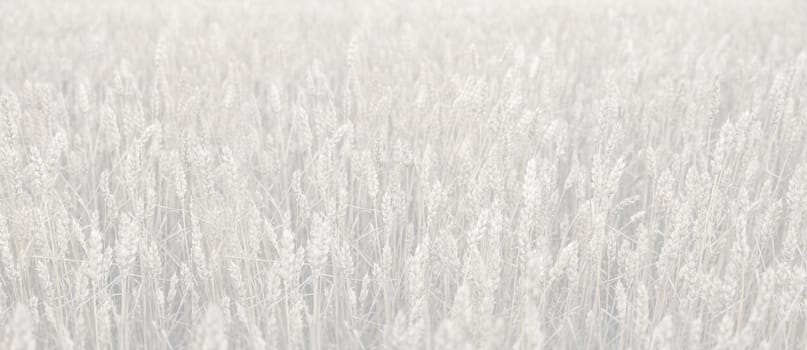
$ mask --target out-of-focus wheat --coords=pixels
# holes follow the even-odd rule
[[[795,0],[658,2],[639,0],[459,1],[225,2],[198,0],[151,3],[34,0],[0,2],[0,278],[0,349],[455,349],[617,348],[622,349],[800,349],[807,346],[807,219],[807,107],[802,98],[807,90],[807,6]]]

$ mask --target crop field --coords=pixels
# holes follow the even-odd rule
[[[807,2],[799,0],[742,1],[556,0],[125,1],[0,0],[0,350],[64,349],[205,350],[238,349],[807,349]]]

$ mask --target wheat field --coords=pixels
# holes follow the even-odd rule
[[[0,349],[316,349],[807,349],[807,4],[799,0],[743,1],[550,0],[124,1],[0,0]]]

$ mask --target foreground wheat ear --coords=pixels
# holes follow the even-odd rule
[[[200,349],[807,349],[807,4],[803,1],[500,0],[172,1],[0,0],[0,350],[71,349],[195,350]]]

